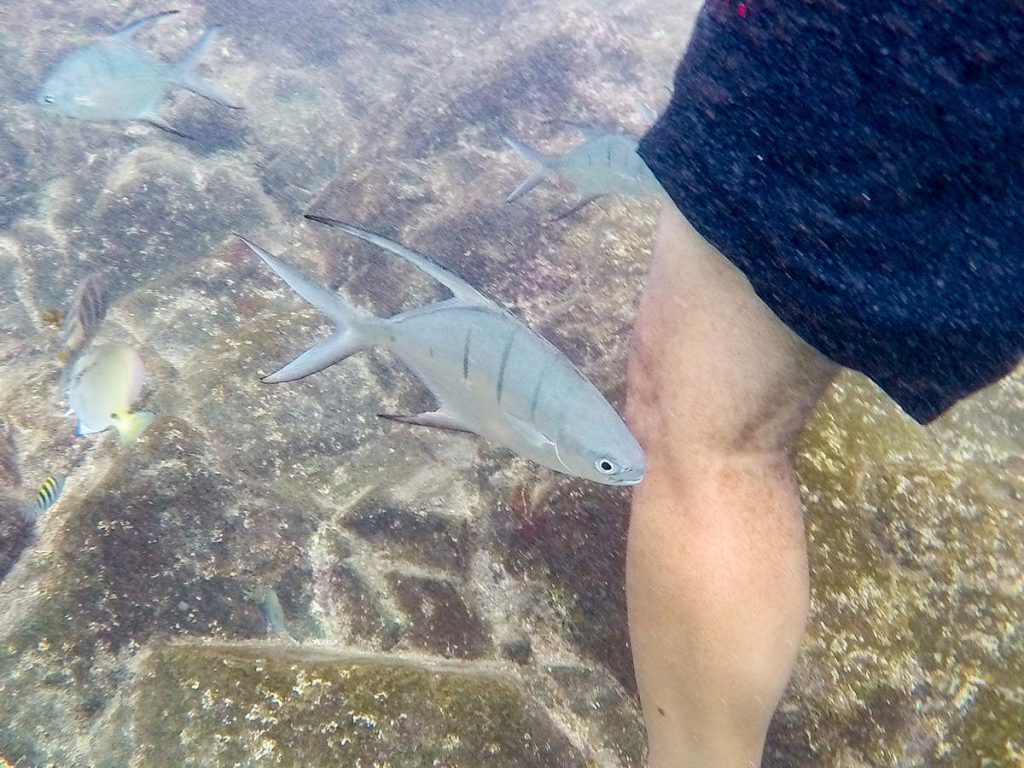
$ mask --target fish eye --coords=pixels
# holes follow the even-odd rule
[[[600,458],[595,463],[596,468],[600,473],[608,475],[612,474],[617,471],[617,467],[615,463],[609,459],[605,458]]]

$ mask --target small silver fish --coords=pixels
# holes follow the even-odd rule
[[[556,121],[576,128],[585,136],[585,141],[561,156],[550,156],[507,136],[503,137],[504,141],[519,154],[535,163],[538,167],[506,198],[506,202],[513,202],[529,192],[552,173],[573,183],[579,192],[580,200],[567,211],[557,216],[555,220],[564,218],[603,196],[613,194],[636,196],[654,195],[661,192],[662,187],[638,153],[638,141],[634,137],[568,121]]]
[[[66,316],[61,340],[63,345],[62,356],[65,364],[85,347],[95,334],[106,313],[107,307],[107,281],[101,272],[93,272],[86,275],[80,282],[73,295],[70,309]]]
[[[261,585],[249,592],[246,597],[258,605],[271,633],[277,635],[288,634],[283,610],[278,597],[274,589],[270,587]]]
[[[45,512],[58,500],[65,483],[64,475],[55,474],[47,477],[39,486],[34,502],[23,510],[23,517],[26,521],[34,523],[38,521]]]
[[[217,27],[209,28],[199,41],[176,63],[167,63],[136,48],[132,38],[140,29],[159,19],[177,14],[177,9],[148,16],[99,41],[77,49],[63,57],[50,73],[36,95],[36,104],[47,111],[78,119],[107,122],[143,121],[176,135],[188,137],[168,125],[159,115],[159,108],[170,85],[178,85],[219,104],[233,108],[240,108],[216,87],[200,78],[193,70],[194,63],[212,44],[219,31]]]
[[[613,407],[558,349],[457,276],[414,251],[384,237],[332,219],[309,215],[305,218],[330,225],[396,254],[448,287],[454,298],[384,318],[369,315],[244,238],[239,238],[301,296],[333,320],[337,332],[263,380],[270,383],[291,381],[313,374],[361,350],[377,347],[390,348],[416,375],[437,399],[438,410],[414,415],[383,417],[410,424],[438,427],[477,434],[556,471],[612,485],[631,485],[640,482],[644,473],[644,453]]]

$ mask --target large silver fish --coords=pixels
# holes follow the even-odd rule
[[[349,305],[340,295],[318,284],[248,240],[240,238],[294,290],[331,319],[337,332],[263,380],[272,383],[296,380],[326,368],[362,349],[387,347],[415,373],[439,403],[436,411],[407,416],[385,416],[406,423],[475,433],[553,470],[611,485],[631,485],[640,482],[644,473],[644,452],[611,405],[559,350],[460,278],[416,252],[382,236],[330,219],[311,215],[306,218],[332,226],[396,254],[444,284],[454,298],[381,319]]]
[[[159,115],[159,108],[170,85],[178,85],[219,104],[234,108],[239,107],[215,86],[201,79],[192,69],[196,61],[216,39],[218,28],[210,28],[194,46],[177,62],[167,63],[142,51],[133,42],[133,34],[156,20],[179,13],[174,10],[161,12],[134,22],[118,32],[69,53],[56,65],[38,91],[35,102],[45,110],[73,118],[94,121],[144,121],[177,135],[185,136],[167,124]]]
[[[584,141],[561,156],[548,155],[507,136],[502,137],[508,145],[525,158],[534,162],[538,167],[506,198],[506,202],[513,202],[527,193],[552,174],[562,177],[574,184],[580,196],[579,202],[555,219],[562,219],[601,197],[612,194],[643,196],[658,194],[663,189],[637,151],[638,142],[635,137],[569,121],[555,121],[576,127],[585,136]]]

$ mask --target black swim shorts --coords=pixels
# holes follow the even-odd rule
[[[786,324],[831,360],[866,373],[919,422],[929,422],[962,397],[1008,374],[1024,353],[1024,284],[1020,259],[1024,243],[1024,4],[941,0],[902,2],[875,0],[707,0],[677,74],[671,104],[641,142],[640,153],[689,222],[745,273],[758,294]]]

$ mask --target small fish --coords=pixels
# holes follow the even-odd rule
[[[105,316],[108,304],[107,299],[107,282],[102,272],[93,272],[86,275],[80,282],[73,295],[70,309],[66,317],[62,340],[63,349],[61,355],[64,363],[74,358],[87,344],[95,334]]]
[[[558,349],[457,276],[418,253],[384,237],[331,219],[308,215],[309,219],[330,225],[399,256],[448,287],[453,298],[382,319],[355,308],[339,296],[244,238],[240,239],[269,265],[291,288],[333,320],[336,332],[263,381],[271,383],[291,381],[313,374],[361,350],[377,347],[390,348],[417,376],[438,400],[438,410],[414,415],[380,415],[407,424],[437,427],[476,434],[556,471],[612,485],[633,485],[643,479],[645,454],[613,407]]]
[[[65,484],[64,476],[57,474],[48,476],[40,485],[33,503],[23,511],[23,518],[27,521],[34,523],[58,500]]]
[[[79,358],[72,369],[68,391],[69,411],[79,417],[75,433],[80,436],[103,431],[113,426],[119,432],[122,442],[127,443],[139,436],[154,420],[155,415],[147,411],[130,412],[129,408],[141,392],[144,380],[144,367],[141,359],[135,349],[122,344],[105,344],[89,350]]]
[[[54,307],[49,307],[42,311],[40,318],[42,323],[48,327],[56,330],[60,330],[62,326],[62,315],[59,309]]]
[[[561,156],[550,156],[507,136],[503,137],[504,141],[517,152],[537,165],[537,169],[529,176],[506,198],[506,202],[513,202],[529,192],[552,173],[575,184],[580,196],[579,201],[567,211],[557,216],[555,220],[566,217],[601,197],[611,194],[634,196],[654,195],[661,192],[662,187],[638,153],[638,140],[631,136],[577,123],[557,121],[577,128],[584,136],[586,140]]]
[[[194,71],[195,63],[214,41],[219,31],[217,27],[209,28],[197,43],[176,63],[167,63],[142,51],[132,42],[135,33],[159,19],[177,14],[178,10],[169,10],[140,19],[108,37],[70,52],[59,61],[38,91],[35,101],[44,110],[76,119],[106,122],[143,121],[176,135],[191,138],[174,129],[161,118],[158,111],[170,85],[178,85],[223,106],[241,108],[216,87],[200,78]]]
[[[278,597],[274,589],[266,586],[259,586],[245,595],[248,599],[258,604],[272,634],[279,635],[288,634],[283,610]]]

